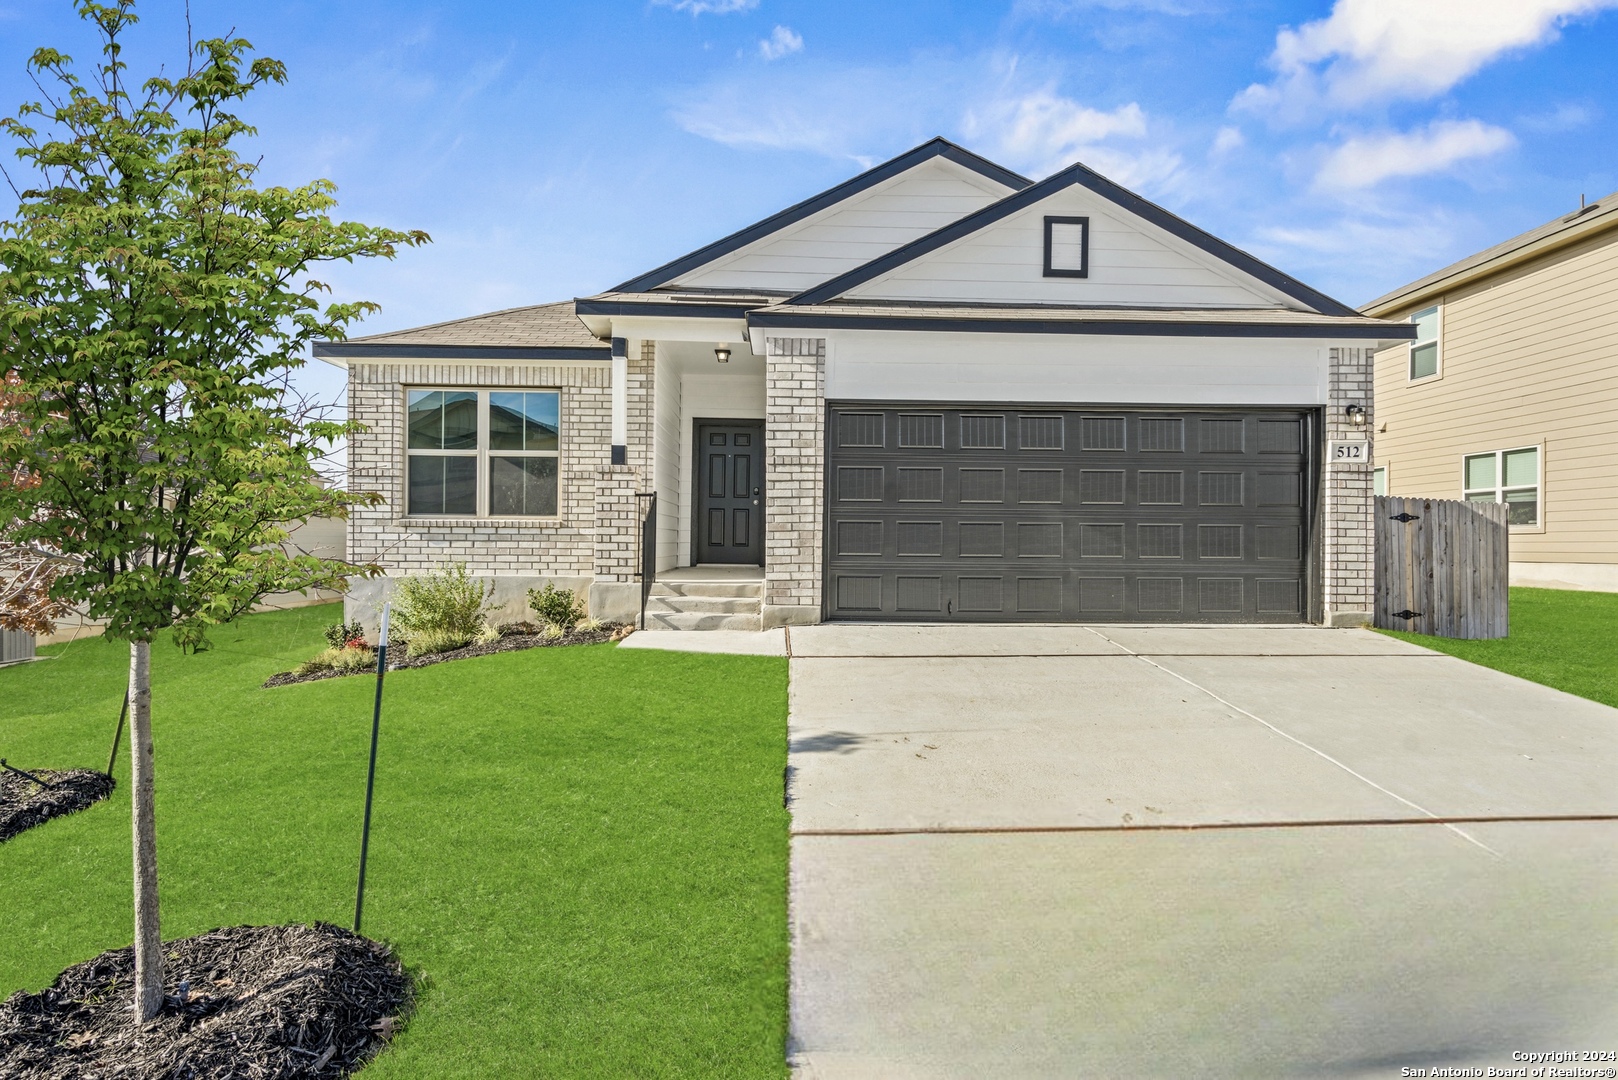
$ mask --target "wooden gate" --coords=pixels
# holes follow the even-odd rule
[[[1508,533],[1506,504],[1379,496],[1374,498],[1375,586],[1374,626],[1440,636],[1471,639],[1502,638],[1508,634]]]

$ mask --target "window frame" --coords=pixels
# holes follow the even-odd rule
[[[1390,465],[1386,463],[1373,465],[1372,473],[1373,483],[1373,495],[1387,496],[1389,492],[1391,473]],[[1379,493],[1375,491],[1377,474],[1381,474],[1382,486],[1383,490]],[[1464,457],[1463,459],[1463,484],[1464,482]]]
[[[1536,495],[1536,521],[1531,524],[1509,524],[1510,531],[1527,532],[1543,532],[1545,528],[1546,510],[1544,483],[1545,456],[1544,443],[1506,446],[1497,450],[1462,453],[1460,464],[1461,501],[1485,501],[1471,499],[1470,495],[1492,492],[1494,503],[1504,503],[1506,492],[1534,491]],[[1533,485],[1505,483],[1505,455],[1527,450],[1535,451],[1536,475]],[[1495,484],[1491,487],[1468,488],[1466,469],[1468,460],[1491,455],[1495,458]]]
[[[493,386],[447,386],[439,384],[404,385],[400,401],[403,438],[403,505],[400,517],[423,522],[437,522],[470,520],[530,523],[556,523],[564,518],[565,470],[563,460],[565,433],[563,392],[561,387]],[[491,457],[547,457],[557,460],[557,510],[553,515],[494,515],[490,513]],[[410,400],[414,393],[475,393],[477,401],[476,448],[469,450],[412,449],[409,445]],[[557,401],[557,450],[505,450],[491,448],[490,395],[496,393],[534,393],[555,394]],[[470,515],[459,513],[413,513],[409,504],[409,469],[411,456],[430,457],[470,457],[475,459],[475,512]]]
[[[1070,216],[1048,215],[1043,218],[1043,277],[1088,278],[1091,231],[1090,218],[1086,216]],[[1072,225],[1082,228],[1082,237],[1080,245],[1080,265],[1078,269],[1053,266],[1053,230],[1055,225]]]
[[[1433,312],[1436,330],[1431,343],[1434,348],[1434,371],[1429,375],[1416,376],[1413,371],[1415,352],[1417,348],[1429,343],[1412,340],[1407,347],[1405,368],[1407,384],[1422,383],[1441,379],[1444,371],[1444,349],[1443,345],[1445,310],[1445,305],[1441,300],[1411,313],[1406,319],[1410,324],[1416,325],[1417,319],[1428,312]]]

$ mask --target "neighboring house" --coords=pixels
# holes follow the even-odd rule
[[[551,580],[587,593],[597,616],[627,619],[637,610],[638,492],[658,495],[657,568],[734,565],[762,579],[762,626],[824,621],[1365,622],[1371,607],[1369,417],[1372,351],[1412,336],[1413,327],[1369,319],[1077,164],[1036,184],[940,139],[601,295],[316,346],[316,356],[348,368],[350,416],[369,428],[350,442],[350,484],[383,497],[350,518],[349,557],[400,575],[459,561],[495,585],[497,603],[517,615],[524,590]],[[349,613],[372,622],[391,580],[356,582]]]
[[[1378,298],[1366,306],[1367,314],[1413,323],[1416,340],[1379,352],[1376,362],[1377,441],[1375,468],[1380,491],[1390,494],[1508,503],[1511,584],[1618,591],[1618,326],[1618,197],[1618,192]]]

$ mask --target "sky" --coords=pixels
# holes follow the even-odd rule
[[[1078,160],[1321,290],[1356,305],[1618,188],[1618,0],[1335,0],[1237,3],[1232,0],[1001,0],[994,2],[695,0],[493,3],[411,0],[192,0],[190,19],[197,38],[235,33],[289,66],[289,83],[260,91],[244,105],[266,183],[336,182],[342,218],[430,232],[434,243],[388,262],[335,266],[320,275],[340,298],[375,300],[383,309],[350,332],[370,333],[598,292],[783,208],[939,134],[1035,179]],[[68,0],[0,0],[0,116],[37,97],[25,64],[36,46],[51,45],[89,65],[97,45]],[[126,54],[136,75],[183,63],[184,3],[143,0]],[[323,394],[341,391],[342,373],[315,361],[302,378]]]

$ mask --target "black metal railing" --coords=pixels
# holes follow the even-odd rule
[[[639,628],[645,629],[645,611],[652,587],[655,582],[657,558],[657,496],[655,492],[636,494],[638,506],[645,505],[640,515],[640,521],[638,562],[639,570],[637,575],[641,583],[641,604]]]

